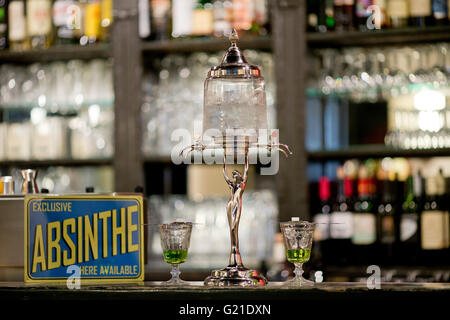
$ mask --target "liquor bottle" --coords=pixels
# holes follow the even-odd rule
[[[364,31],[368,30],[367,22],[371,14],[369,8],[372,4],[372,0],[356,0],[355,11],[356,20],[356,24],[357,26],[360,31]]]
[[[9,46],[11,50],[24,50],[29,49],[29,44],[27,36],[26,27],[25,0],[14,0],[10,2],[8,7],[9,25]]]
[[[390,22],[387,15],[387,0],[373,0],[374,9],[373,14],[374,16],[373,23],[376,29],[380,29],[389,27],[390,26]]]
[[[338,187],[337,198],[335,203],[334,203],[330,217],[330,239],[329,244],[332,261],[337,265],[348,265],[351,261],[351,253],[352,245],[351,241],[353,233],[352,201],[353,189],[352,182],[349,178],[344,176],[344,170],[342,166],[337,169]]]
[[[193,12],[192,33],[195,36],[209,36],[213,34],[214,29],[214,25],[213,6],[210,0],[198,0],[195,8]]]
[[[27,32],[30,38],[31,48],[46,48],[50,46],[52,41],[51,0],[29,0],[25,3],[27,4],[26,8]]]
[[[171,36],[174,38],[190,36],[192,34],[193,24],[193,13],[195,2],[191,0],[185,1],[187,0],[172,0],[172,31]]]
[[[269,5],[268,0],[253,0],[254,8],[253,21],[251,29],[255,35],[266,35],[270,32]]]
[[[231,2],[218,0],[213,2],[213,16],[214,20],[213,27],[213,36],[220,38],[227,36],[231,33]]]
[[[422,262],[432,264],[437,264],[441,262],[447,247],[446,241],[448,229],[446,225],[446,214],[441,203],[441,197],[439,187],[439,177],[430,177],[426,179],[426,198],[423,211],[421,215],[421,238]]]
[[[314,221],[316,224],[314,235],[314,240],[318,246],[320,246],[322,255],[325,263],[331,262],[329,254],[330,252],[328,246],[329,233],[330,213],[331,209],[330,200],[330,180],[326,177],[321,177],[319,180],[319,194],[320,204],[318,209],[318,213],[314,215]]]
[[[334,4],[334,0],[325,0],[324,9],[324,14],[325,24],[324,22],[325,27],[323,30],[321,21],[320,20],[319,18],[319,32],[333,31],[335,28],[335,23]]]
[[[402,206],[402,211],[400,221],[400,247],[399,254],[402,255],[398,258],[407,263],[419,263],[420,241],[420,216],[422,209],[424,190],[424,180],[419,170],[415,176],[408,176],[406,183],[406,194]]]
[[[418,27],[424,27],[431,24],[431,18],[432,14],[431,5],[431,0],[410,0],[410,25]]]
[[[397,227],[398,223],[396,213],[396,181],[390,181],[386,175],[383,184],[381,200],[378,206],[377,225],[378,252],[378,256],[381,262],[384,264],[392,265],[395,257],[394,249],[398,238]]]
[[[100,41],[101,31],[101,4],[100,0],[89,0],[84,7],[84,17],[83,21],[84,27],[84,35],[81,37],[80,42],[81,45],[93,44]]]
[[[432,0],[432,10],[434,22],[434,24],[439,25],[443,25],[447,24],[448,18],[448,4],[447,0]]]
[[[171,33],[171,0],[151,0],[150,4],[150,8],[151,16],[150,14],[151,30],[151,38],[155,40],[164,40],[169,38]]]
[[[111,35],[113,19],[113,5],[112,0],[102,0],[101,3],[101,41],[104,42],[109,42],[111,39]]]
[[[232,27],[241,33],[248,33],[251,29],[254,18],[254,8],[252,0],[232,0],[233,20]]]
[[[394,28],[403,28],[407,26],[408,25],[409,11],[408,4],[407,0],[391,0],[387,2],[387,10],[390,22],[391,27]]]
[[[0,50],[7,49],[8,47],[8,5],[7,0],[0,0]]]
[[[358,176],[358,198],[355,203],[353,217],[353,229],[352,242],[354,245],[356,260],[361,264],[367,264],[373,261],[375,252],[376,232],[376,220],[374,200],[374,187],[366,166],[362,165],[359,169]]]
[[[334,0],[334,5],[335,27],[336,31],[348,31],[354,29],[354,0]]]
[[[149,38],[151,33],[150,20],[150,4],[149,0],[138,0],[138,33],[140,38],[145,39]]]
[[[319,16],[319,1],[315,0],[308,0],[307,3],[307,31],[310,32],[314,32],[318,31],[318,27],[319,23],[318,24]]]
[[[76,0],[71,7],[71,14],[70,12],[71,17],[69,23],[70,24],[72,25],[74,40],[75,43],[80,43],[86,39],[86,38],[81,39],[84,37],[84,28],[85,12],[85,8],[87,4],[87,0]]]
[[[53,4],[52,16],[53,18],[53,23],[55,30],[55,44],[69,44],[74,42],[74,30],[73,26],[71,22],[72,6],[74,5],[74,2],[70,0],[56,0]]]

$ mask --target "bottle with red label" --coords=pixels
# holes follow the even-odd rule
[[[30,0],[26,2],[26,10],[27,32],[29,36],[32,49],[33,48],[46,48],[50,46],[52,42],[52,4],[50,0]]]
[[[330,253],[328,246],[329,240],[329,228],[331,207],[330,200],[330,182],[328,178],[324,176],[319,179],[319,195],[320,203],[317,214],[314,215],[314,221],[316,224],[314,235],[314,239],[315,245],[320,247],[323,257],[324,263],[329,263]]]

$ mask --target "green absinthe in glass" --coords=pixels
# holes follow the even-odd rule
[[[163,251],[165,261],[170,264],[179,264],[185,262],[187,258],[188,250],[164,250],[164,253]]]
[[[287,260],[292,263],[304,263],[308,261],[310,257],[311,249],[288,249],[287,251],[286,249]]]

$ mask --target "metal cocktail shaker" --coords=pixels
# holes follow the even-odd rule
[[[39,190],[36,181],[37,174],[37,170],[27,169],[25,170],[21,170],[21,173],[24,180],[22,187],[22,194],[39,193]]]

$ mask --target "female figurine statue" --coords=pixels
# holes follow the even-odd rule
[[[232,180],[229,179],[226,172],[226,162],[224,158],[223,173],[226,181],[231,191],[231,195],[227,205],[227,215],[230,228],[231,244],[231,249],[229,263],[229,267],[238,267],[238,269],[244,269],[239,251],[238,230],[242,207],[242,198],[245,188],[247,182],[249,163],[248,149],[247,148],[245,158],[245,170],[243,176],[239,171],[235,170],[232,173]]]

